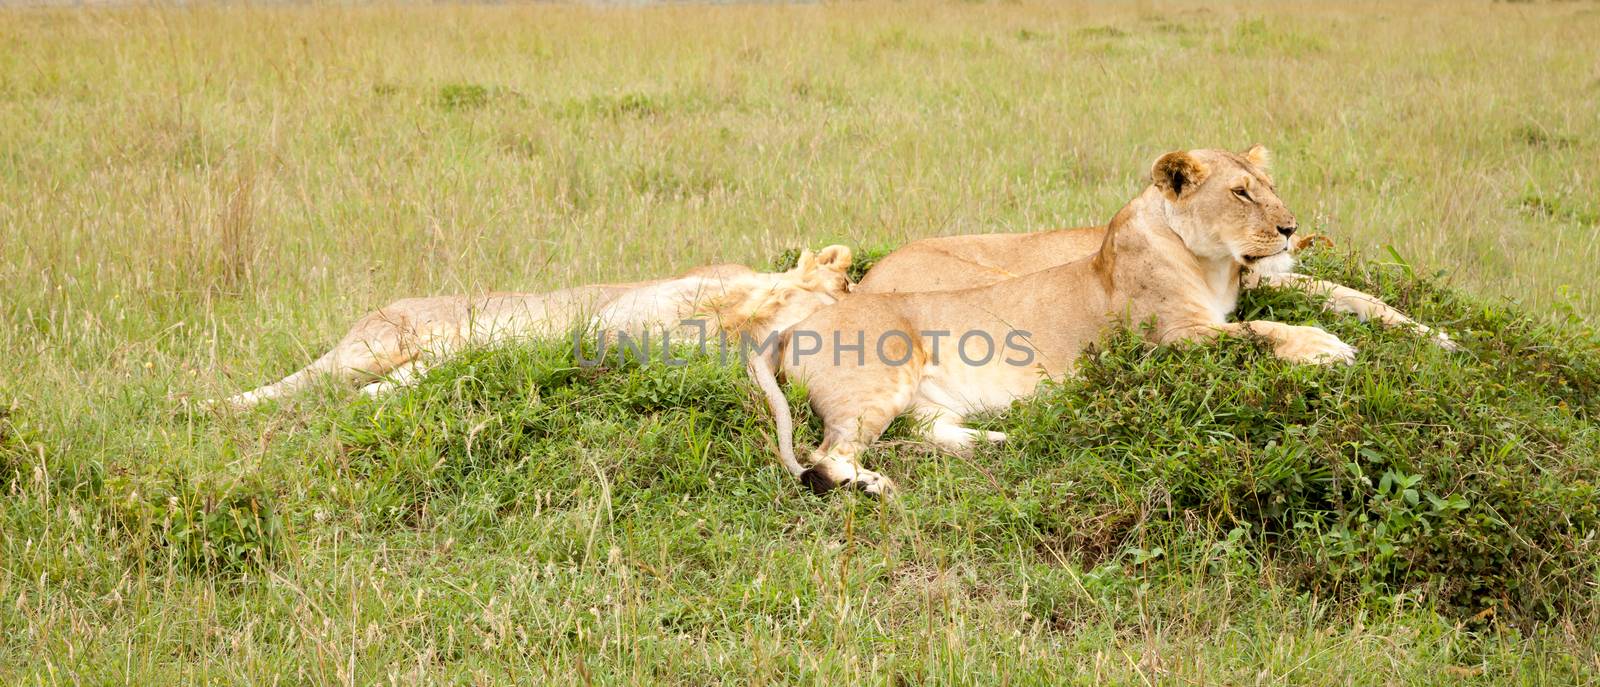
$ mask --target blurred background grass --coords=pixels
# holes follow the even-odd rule
[[[758,261],[778,248],[836,241],[889,246],[917,236],[1103,223],[1142,183],[1150,161],[1168,149],[1265,143],[1277,152],[1279,185],[1305,225],[1375,258],[1387,244],[1422,271],[1444,270],[1471,290],[1593,316],[1600,308],[1591,280],[1600,210],[1600,65],[1600,6],[1487,4],[916,4],[591,8],[534,6],[137,8],[6,11],[0,30],[0,294],[6,347],[33,372],[61,376],[98,368],[129,342],[149,341],[162,367],[200,366],[208,389],[216,372],[253,381],[332,336],[353,315],[400,295],[552,286],[660,275],[713,260]]]

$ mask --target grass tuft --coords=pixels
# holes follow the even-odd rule
[[[30,461],[33,451],[32,432],[26,427],[20,425],[20,419],[16,417],[18,410],[17,403],[13,401],[8,404],[0,406],[0,493],[10,493],[14,487],[23,482],[25,467]]]
[[[1523,144],[1534,147],[1557,148],[1566,148],[1574,146],[1578,142],[1576,137],[1552,131],[1544,127],[1532,124],[1525,124],[1516,128],[1513,132],[1514,139]]]
[[[197,479],[180,473],[169,471],[149,474],[120,474],[109,478],[103,496],[119,530],[127,536],[127,545],[136,557],[143,556],[158,564],[169,559],[187,572],[207,575],[236,576],[274,564],[284,549],[284,527],[274,495],[258,482],[246,478],[225,483]]]
[[[492,90],[484,86],[476,84],[447,84],[439,88],[437,100],[440,107],[447,110],[468,110],[480,108],[488,104],[493,94]]]

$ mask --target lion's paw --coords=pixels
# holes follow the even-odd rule
[[[897,489],[892,480],[882,474],[862,469],[858,469],[854,480],[849,485],[866,493],[885,499],[893,497]]]
[[[799,476],[800,481],[819,495],[841,487],[850,487],[883,498],[891,497],[896,490],[894,483],[884,475],[868,470],[858,468],[846,461],[825,459],[818,461]]]
[[[1461,350],[1461,346],[1447,334],[1443,331],[1435,330],[1425,325],[1418,323],[1413,323],[1413,331],[1418,335],[1429,340],[1436,345],[1446,351],[1455,352]]]
[[[1276,345],[1275,352],[1279,358],[1299,363],[1318,364],[1332,364],[1336,363],[1351,364],[1355,361],[1356,349],[1329,332],[1315,327],[1293,327]]]

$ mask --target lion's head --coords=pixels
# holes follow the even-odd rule
[[[848,274],[853,258],[852,252],[848,247],[836,244],[824,248],[816,253],[804,249],[793,268],[776,276],[775,280],[759,284],[752,282],[730,290],[708,303],[708,309],[718,320],[724,332],[753,333],[785,329],[819,309],[836,302],[849,293],[851,286]]]
[[[1198,258],[1229,259],[1256,272],[1285,272],[1293,267],[1290,238],[1298,227],[1294,216],[1279,197],[1267,172],[1270,160],[1269,151],[1258,144],[1241,154],[1212,148],[1166,153],[1152,167],[1152,182],[1164,198],[1168,223]]]
[[[845,245],[833,244],[822,249],[814,255],[808,250],[803,251],[797,261],[796,266],[787,272],[786,276],[791,278],[805,290],[825,294],[835,300],[842,298],[850,291],[851,285],[848,272],[853,260],[852,250]]]

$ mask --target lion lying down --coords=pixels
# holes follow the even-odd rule
[[[634,334],[651,329],[677,327],[682,320],[715,312],[706,324],[713,334],[716,327],[759,334],[784,329],[820,308],[841,299],[850,288],[846,272],[853,258],[849,248],[834,244],[815,254],[805,250],[794,268],[782,273],[759,273],[739,264],[723,264],[693,269],[676,278],[631,283],[592,285],[534,294],[496,293],[481,297],[449,296],[403,299],[362,317],[334,348],[304,368],[275,383],[213,402],[240,409],[302,390],[324,377],[360,387],[369,394],[378,394],[415,381],[430,367],[466,348],[527,339],[554,338],[570,332],[575,326]]]
[[[929,238],[908,243],[878,261],[855,288],[853,293],[876,293],[938,291],[984,286],[1058,266],[1095,254],[1103,245],[1108,226],[1104,225],[1018,234],[1000,233]],[[1297,289],[1322,298],[1322,305],[1329,311],[1354,315],[1363,321],[1373,320],[1385,326],[1407,328],[1449,350],[1457,348],[1447,335],[1418,322],[1374,296],[1347,287],[1284,270],[1251,270],[1244,275],[1243,289],[1265,286]],[[1265,172],[1269,158],[1266,149],[1256,145],[1249,153]],[[1318,236],[1293,237],[1290,253],[1314,241],[1328,239]]]
[[[1349,363],[1356,350],[1323,329],[1268,321],[1228,322],[1246,276],[1330,295],[1330,307],[1433,335],[1432,331],[1365,294],[1290,273],[1296,219],[1279,198],[1267,171],[1267,153],[1258,146],[1240,155],[1219,149],[1170,152],[1153,164],[1151,184],[1114,216],[1104,230],[1077,230],[1030,243],[1030,238],[957,237],[958,245],[932,246],[895,267],[893,254],[862,281],[880,293],[858,293],[803,320],[781,335],[767,354],[750,359],[751,372],[765,392],[776,420],[780,454],[787,470],[818,492],[846,485],[884,496],[894,489],[888,477],[859,467],[859,458],[897,415],[915,414],[926,439],[953,451],[966,452],[978,441],[1003,442],[1005,435],[962,426],[967,415],[1006,408],[1013,400],[1031,395],[1043,379],[1071,373],[1077,357],[1110,328],[1154,324],[1143,331],[1157,345],[1204,341],[1224,334],[1265,338],[1279,358],[1301,363]],[[805,468],[794,459],[790,411],[778,386],[775,370],[803,383],[824,426],[823,440]],[[1454,346],[1439,334],[1440,345]]]

